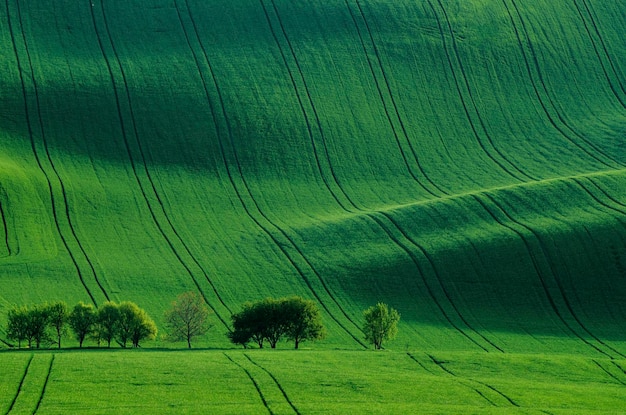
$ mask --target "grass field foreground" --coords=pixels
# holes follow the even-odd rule
[[[625,411],[624,392],[626,360],[599,359],[564,355],[490,355],[482,353],[366,352],[225,350],[221,351],[109,351],[0,353],[0,364],[17,376],[0,378],[0,409],[5,413],[35,412],[43,414],[79,413],[83,414],[192,413],[235,414],[320,414],[325,413],[394,414],[414,413],[427,414],[458,413],[470,414],[539,413],[566,414],[616,414]]]

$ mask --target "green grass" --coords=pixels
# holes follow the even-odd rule
[[[403,319],[394,348],[459,353],[488,352],[497,356],[559,353],[582,359],[623,359],[626,354],[626,146],[626,85],[625,6],[594,0],[471,0],[312,0],[304,3],[285,0],[95,0],[90,4],[67,0],[30,2],[0,2],[0,339],[4,339],[5,312],[14,305],[63,300],[69,303],[131,300],[146,310],[162,328],[163,312],[180,292],[200,291],[214,311],[216,327],[197,346],[226,348],[229,317],[245,301],[296,294],[319,302],[330,336],[314,347],[323,350],[362,350],[361,311],[380,300],[399,310]],[[11,384],[22,375],[22,360],[9,375]],[[161,339],[147,346],[163,347]]]
[[[18,394],[18,379],[3,379],[1,384],[8,397],[17,396],[15,407],[32,405],[40,399],[41,384],[48,379],[37,413],[50,414],[71,412],[89,414],[120,413],[179,413],[252,414],[273,413],[278,414],[355,413],[384,414],[419,413],[431,414],[452,413],[494,414],[509,413],[554,413],[558,414],[619,413],[626,409],[624,402],[625,360],[597,359],[556,354],[544,355],[497,355],[461,352],[444,353],[404,352],[287,351],[226,350],[222,351],[180,351],[120,352],[100,351],[35,353],[30,369]],[[3,367],[12,365],[22,367],[32,354],[26,353],[2,353],[0,357]],[[33,370],[37,362],[49,362],[53,355],[54,361],[50,372]],[[35,387],[37,394],[28,394]]]

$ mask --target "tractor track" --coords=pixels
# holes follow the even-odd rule
[[[13,398],[5,415],[9,415],[10,413],[13,409],[17,401],[29,371],[29,369],[34,357],[34,354],[31,354],[28,361],[27,361],[25,369],[22,377],[19,384],[16,392]]]
[[[46,180],[51,206],[53,218],[57,232],[73,264],[82,285],[94,305],[98,304],[96,298],[88,286],[77,256],[70,247],[70,238],[76,244],[84,259],[87,263],[93,278],[101,291],[105,299],[109,299],[108,294],[99,280],[94,266],[79,239],[71,219],[67,194],[65,186],[49,152],[42,116],[41,105],[35,73],[26,35],[23,28],[23,20],[20,2],[16,1],[15,5],[20,28],[20,36],[26,59],[28,68],[24,68],[18,47],[17,37],[12,21],[9,0],[5,0],[8,26],[13,45],[13,51],[16,58],[23,97],[26,122],[31,145],[31,149],[37,165]],[[46,157],[41,156],[38,146],[31,116],[31,107],[28,96],[27,84],[24,74],[28,74],[34,93],[38,131]],[[71,236],[66,235],[62,230],[60,210],[64,213]],[[56,197],[55,186],[61,190],[61,198]],[[44,160],[48,162],[49,167],[44,166]],[[53,176],[57,181],[53,184]],[[52,169],[52,175],[48,168]]]
[[[289,405],[294,411],[297,415],[301,415],[301,413],[293,403],[288,396],[286,392],[275,376],[267,369],[258,363],[253,360],[248,354],[244,353],[244,356],[253,364],[262,370],[269,375],[276,385]]]
[[[495,206],[506,218],[510,222],[520,227],[533,236],[538,245],[549,268],[558,296],[554,295],[549,287],[547,279],[528,239],[523,232],[506,223],[495,214],[479,196],[473,197],[493,219],[503,227],[508,229],[514,233],[521,239],[532,262],[536,273],[540,281],[544,291],[553,311],[565,327],[577,338],[600,353],[612,359],[614,358],[613,353],[622,357],[626,357],[623,354],[605,343],[591,332],[583,323],[578,315],[574,310],[572,305],[567,296],[561,281],[558,277],[553,265],[547,253],[548,251],[544,243],[538,233],[528,226],[513,218],[493,197],[485,192],[482,196]],[[565,317],[564,312],[557,304],[557,297],[565,307],[565,311],[574,321],[579,328],[597,343],[596,345],[579,333]],[[602,349],[607,348],[610,352]]]
[[[201,76],[204,86],[204,90],[217,133],[221,156],[230,183],[247,215],[274,243],[305,283],[313,295],[328,314],[354,341],[365,348],[366,346],[328,307],[314,287],[306,269],[310,271],[321,285],[323,290],[347,321],[360,331],[359,327],[343,308],[319,273],[286,231],[277,225],[261,208],[254,196],[244,174],[234,142],[234,134],[227,114],[223,95],[207,50],[200,37],[196,22],[192,15],[188,0],[185,0],[188,14],[194,30],[196,39],[201,49],[203,58],[208,68],[212,86],[215,90],[218,102],[214,103],[205,77]],[[227,151],[223,137],[223,127],[228,138],[229,150],[233,157],[233,164],[236,172],[231,171],[231,164],[227,155]],[[299,265],[296,258],[300,258],[305,265]],[[237,184],[236,174],[241,182],[241,186]],[[219,121],[221,117],[225,126]],[[257,211],[259,217],[252,212]],[[292,249],[296,254],[289,253]]]
[[[95,7],[91,8],[92,23],[98,40],[99,47],[107,68],[115,98],[118,117],[125,147],[131,168],[153,222],[171,251],[190,277],[205,301],[225,327],[230,327],[226,320],[208,298],[190,265],[183,258],[179,249],[175,247],[175,242],[179,243],[191,261],[205,278],[212,289],[219,303],[230,313],[230,309],[225,303],[207,273],[179,234],[172,222],[162,202],[161,197],[156,189],[156,185],[148,168],[143,148],[141,144],[134,114],[132,101],[126,75],[113,40],[103,0],[99,2],[103,26],[112,52],[111,56],[106,52],[103,40],[98,25],[95,13]],[[123,114],[122,99],[118,90],[118,85],[111,60],[114,60],[122,80],[125,98],[132,127],[132,133],[135,138],[136,147],[140,157],[140,163],[136,160],[129,137],[128,126]],[[159,210],[167,225],[161,222],[149,197],[150,190],[157,203]],[[147,186],[141,178],[140,170],[142,170],[148,182]],[[167,226],[174,236],[169,236],[166,230]],[[139,163],[142,167],[137,168]]]
[[[534,45],[529,38],[529,33],[521,13],[514,0],[501,0],[508,15],[522,54],[528,76],[533,87],[534,93],[551,125],[569,142],[595,161],[611,169],[623,168],[624,164],[606,153],[600,149],[581,134],[573,129],[558,110],[548,90]],[[522,39],[522,35],[518,26],[521,26],[528,48],[527,52]],[[519,24],[516,24],[512,9],[518,17]],[[566,131],[567,130],[579,139],[577,140],[573,139]],[[543,98],[540,90],[543,90],[548,103]],[[548,106],[552,108],[555,114],[551,114]],[[533,74],[533,67],[537,75],[536,78]],[[607,162],[608,160],[614,164]],[[511,6],[507,3],[510,2]],[[531,58],[527,55],[530,54]]]
[[[480,147],[487,156],[507,174],[518,181],[537,180],[537,178],[531,176],[523,171],[507,158],[495,145],[493,139],[490,135],[476,103],[467,74],[459,53],[453,28],[445,8],[440,0],[436,0],[443,15],[448,34],[450,38],[455,59],[453,59],[450,53],[443,23],[440,16],[431,0],[427,0],[437,22],[438,28],[452,76],[454,80],[456,89],[467,119],[473,133]],[[472,113],[476,114],[480,128],[489,145],[497,155],[492,154],[485,144],[482,138],[478,128],[473,120]],[[473,110],[471,112],[463,90],[466,90]],[[456,61],[461,74],[462,83],[455,69],[454,60]],[[463,84],[464,88],[460,85]]]
[[[425,249],[407,235],[393,218],[388,213],[371,211],[359,207],[342,187],[333,170],[329,155],[326,150],[326,159],[334,182],[351,206],[350,208],[340,203],[341,208],[348,213],[354,214],[355,211],[362,214],[373,222],[388,235],[390,239],[410,257],[415,265],[419,275],[421,275],[431,297],[437,305],[447,321],[465,337],[487,352],[488,349],[470,336],[456,324],[452,320],[435,295],[433,290],[427,281],[417,259],[410,248],[398,238],[393,235],[393,228],[403,235],[403,238],[420,251],[429,262],[433,270],[439,285],[444,293],[445,297],[457,316],[470,331],[476,334],[497,350],[503,350],[472,328],[456,306],[445,288],[432,260],[428,255]],[[289,46],[290,52],[294,61],[296,62],[297,70],[302,80],[310,106],[314,109],[315,107],[304,78],[304,75],[296,57],[295,51],[289,40],[286,30],[280,19],[280,15],[272,0],[274,10],[284,37]],[[283,58],[284,63],[287,67],[294,87],[301,103],[302,103],[294,77],[289,67],[288,61],[275,32],[267,9],[264,4],[264,0],[260,0],[275,40]],[[301,105],[303,116],[306,120],[310,135],[312,135],[312,128],[304,106]],[[316,122],[322,140],[325,144],[324,135],[319,118],[314,110]],[[316,154],[320,175],[325,176],[317,154]],[[327,183],[327,190],[332,193],[335,199],[340,200]],[[389,224],[385,224],[380,217],[384,218]],[[315,141],[312,136],[310,140]]]
[[[411,176],[422,188],[432,196],[438,197],[441,194],[448,195],[449,193],[445,191],[428,176],[420,162],[418,155],[411,141],[405,124],[400,114],[399,108],[393,93],[390,82],[384,67],[380,53],[375,40],[369,23],[359,0],[355,0],[359,15],[369,39],[367,43],[363,36],[363,32],[358,22],[358,18],[348,0],[343,0],[348,9],[366,59],[388,122],[393,134],[404,163]],[[407,155],[402,146],[397,127],[395,125],[394,118],[396,118],[405,140],[409,147],[419,171],[419,172],[435,191],[426,186],[413,171],[409,163]],[[382,82],[385,86],[384,89],[390,100],[392,109],[390,109],[381,86],[381,82],[373,66],[377,66],[383,78]],[[371,46],[376,60],[376,65],[372,63],[368,49],[366,45],[368,42]],[[395,117],[390,114],[393,110]]]

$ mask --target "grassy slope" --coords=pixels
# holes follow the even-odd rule
[[[135,300],[157,319],[177,292],[200,289],[222,322],[245,300],[296,293],[320,301],[330,333],[328,346],[360,347],[360,311],[380,299],[399,309],[404,319],[398,343],[412,348],[504,351],[565,350],[617,357],[626,353],[622,335],[626,292],[626,196],[623,129],[626,122],[626,50],[620,39],[626,12],[621,5],[592,1],[518,3],[511,1],[313,1],[301,4],[283,0],[197,1],[94,1],[92,5],[67,1],[25,4],[7,0],[0,9],[0,175],[4,244],[0,244],[0,312],[12,304],[52,300]],[[213,331],[210,345],[225,344],[223,324]]]
[[[372,353],[353,351],[301,351],[297,353],[255,350],[246,352],[232,351],[174,351],[126,352],[92,351],[80,353],[2,353],[0,359],[3,366],[14,369],[15,377],[0,377],[0,410],[13,413],[32,412],[51,414],[71,412],[97,414],[167,413],[274,414],[356,413],[381,414],[419,413],[424,414],[460,413],[475,414],[524,414],[533,413],[572,414],[621,413],[624,408],[624,361],[564,355],[530,355],[445,352],[433,353]]]

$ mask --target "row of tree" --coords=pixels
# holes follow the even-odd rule
[[[8,314],[6,335],[8,339],[17,342],[20,348],[25,341],[29,347],[54,344],[60,349],[62,339],[71,329],[81,348],[87,338],[94,340],[99,346],[104,343],[110,348],[113,340],[125,349],[129,343],[138,348],[142,340],[151,340],[156,337],[157,327],[148,314],[134,303],[127,301],[117,303],[109,301],[98,307],[80,302],[70,310],[65,302],[46,303],[33,306],[14,307]],[[254,343],[261,349],[267,341],[272,349],[283,339],[293,341],[296,350],[303,341],[313,341],[323,339],[326,335],[319,308],[315,302],[295,296],[276,299],[270,297],[260,301],[245,303],[240,311],[232,315],[232,330],[227,334],[232,343],[248,347],[248,343]],[[165,314],[167,333],[165,339],[172,341],[185,341],[190,349],[192,339],[205,334],[212,326],[209,320],[210,310],[202,297],[193,291],[179,295]],[[396,336],[400,314],[382,302],[364,311],[363,332],[366,340],[374,345],[375,349],[381,349],[383,342]]]
[[[154,322],[143,309],[139,308],[135,303],[125,301],[120,303],[108,302],[97,308],[90,304],[79,302],[70,310],[65,302],[48,303],[31,306],[16,307],[8,311],[6,338],[17,342],[20,348],[23,342],[27,342],[29,348],[34,346],[39,349],[42,344],[56,344],[60,349],[62,338],[67,334],[68,326],[78,341],[81,348],[86,338],[93,338],[99,346],[105,342],[109,348],[114,339],[124,349],[130,343],[135,347],[139,347],[140,341],[154,339],[157,333],[157,328]]]

